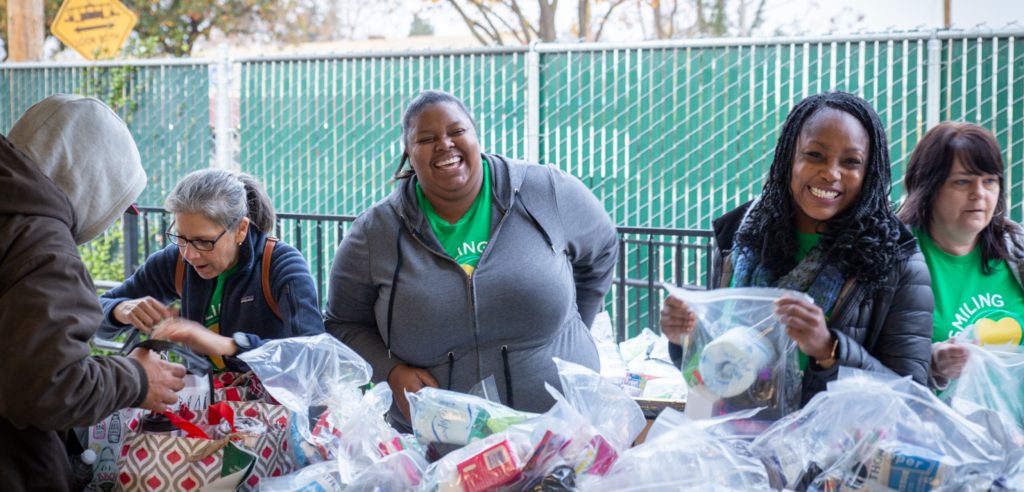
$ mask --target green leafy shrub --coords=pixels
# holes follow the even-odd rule
[[[83,245],[79,246],[79,253],[93,280],[124,281],[124,263],[122,222],[119,218],[104,234]]]

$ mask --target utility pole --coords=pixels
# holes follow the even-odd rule
[[[7,61],[38,61],[42,59],[43,55],[44,26],[45,22],[44,11],[44,0],[7,0],[7,17],[8,37],[6,45],[8,57]]]
[[[951,26],[951,4],[952,0],[944,0],[944,28],[948,30]]]

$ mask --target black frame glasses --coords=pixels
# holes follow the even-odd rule
[[[200,239],[189,239],[179,235],[173,234],[169,230],[164,232],[168,241],[183,249],[186,245],[190,245],[195,249],[199,251],[211,251],[215,248],[216,244],[226,233],[228,229],[224,229],[214,240]]]

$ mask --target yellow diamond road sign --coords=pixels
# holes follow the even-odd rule
[[[137,15],[117,0],[65,0],[50,28],[51,32],[66,45],[71,47],[84,57],[90,60],[113,57],[119,50],[137,22]]]

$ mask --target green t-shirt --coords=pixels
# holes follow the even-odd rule
[[[805,233],[797,231],[796,233],[798,241],[798,250],[795,256],[795,261],[799,264],[809,253],[814,247],[818,245],[821,239],[821,235],[817,233]]]
[[[488,242],[491,230],[491,185],[488,162],[482,158],[483,177],[480,191],[467,212],[455,223],[449,223],[439,216],[424,195],[418,182],[416,188],[418,202],[435,234],[445,251],[461,266],[468,276],[472,275]]]
[[[809,253],[813,248],[819,244],[821,238],[821,234],[815,233],[807,233],[796,231],[798,242],[798,250],[795,256],[795,261],[799,264]],[[806,370],[810,358],[801,350],[798,347],[798,356],[799,366],[801,370]],[[831,311],[826,314],[826,321],[831,313]]]
[[[1022,339],[1022,328],[1024,320],[1024,292],[1005,261],[999,260],[991,263],[992,273],[986,276],[981,270],[981,244],[964,256],[951,255],[937,246],[926,231],[914,230],[931,275],[935,305],[933,329],[933,341],[945,341],[975,325],[978,339],[982,344],[1020,344]]]
[[[214,290],[204,318],[204,325],[210,330],[218,334],[220,333],[219,326],[220,317],[224,286],[227,279],[238,270],[236,265],[218,275]],[[222,370],[225,366],[222,357],[215,355],[211,355],[210,358],[216,368]]]

